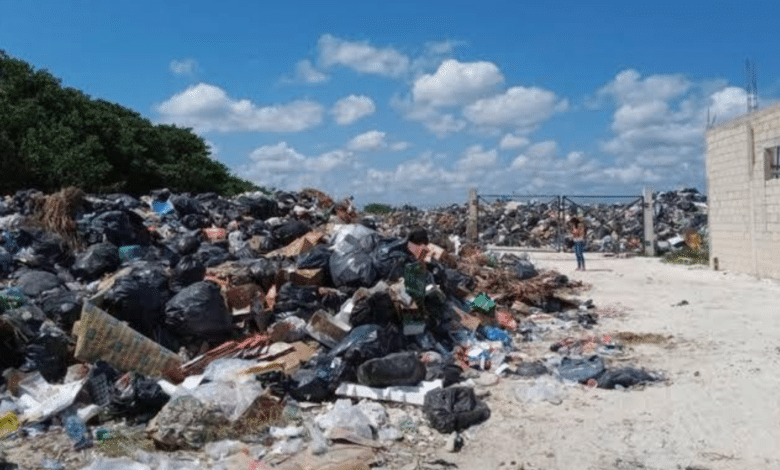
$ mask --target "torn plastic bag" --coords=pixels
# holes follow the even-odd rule
[[[205,265],[193,255],[187,255],[182,258],[176,266],[171,277],[171,288],[175,293],[197,282],[203,281],[206,271]]]
[[[362,225],[356,224],[349,224],[341,227],[336,233],[333,238],[332,245],[334,253],[343,254],[355,251],[362,251],[368,253],[372,252],[376,248],[379,237],[378,233]]]
[[[115,271],[121,262],[118,251],[118,247],[111,243],[100,243],[91,246],[83,253],[78,256],[71,270],[75,276],[88,282],[98,279],[104,274]]]
[[[18,369],[24,372],[38,371],[48,383],[59,382],[65,377],[70,356],[68,351],[69,337],[52,322],[48,321],[43,323],[36,337],[25,346],[25,363]]]
[[[227,250],[217,245],[203,243],[195,254],[196,257],[208,268],[217,266],[233,258]]]
[[[425,394],[423,411],[433,428],[444,434],[449,434],[455,431],[460,431],[489,419],[490,411],[485,403],[477,399],[472,388],[458,386],[433,390]]]
[[[596,378],[604,372],[605,366],[602,358],[597,355],[593,355],[584,359],[573,359],[569,357],[564,357],[558,369],[558,373],[563,379],[578,382],[582,384],[586,383],[588,380]]]
[[[484,336],[484,338],[490,341],[500,341],[505,347],[510,348],[512,345],[512,338],[503,330],[499,328],[487,326],[481,326],[478,330],[479,333]]]
[[[372,255],[372,262],[379,278],[393,282],[402,276],[404,272],[404,266],[413,260],[406,248],[406,243],[404,239],[383,238],[378,241]]]
[[[176,240],[173,245],[173,247],[180,255],[185,256],[196,252],[201,244],[201,238],[198,231],[193,233],[181,234]]]
[[[131,209],[140,208],[142,205],[141,201],[127,194],[119,193],[106,195],[105,197],[113,201],[120,206],[126,209]]]
[[[36,297],[44,292],[52,290],[62,286],[62,282],[56,275],[49,272],[33,270],[23,273],[16,282],[16,284],[24,294],[30,297]]]
[[[12,287],[0,290],[0,313],[1,313],[7,310],[12,310],[20,307],[28,303],[29,300],[22,290],[17,287]]]
[[[349,363],[356,366],[368,360],[384,356],[402,350],[404,346],[404,338],[397,326],[392,325],[382,327],[374,324],[369,324],[353,328],[347,336],[335,347],[330,351],[329,357],[341,356]]]
[[[40,268],[47,269],[51,267],[55,264],[65,261],[64,242],[59,236],[47,232],[37,231],[32,233],[34,240],[30,246],[22,249],[16,254],[16,259],[27,266],[33,268]]]
[[[357,376],[359,384],[375,387],[382,387],[412,385],[417,385],[426,377],[426,369],[415,352],[401,352],[387,355],[381,358],[371,359],[361,364],[357,370]]]
[[[460,382],[464,379],[462,377],[463,369],[451,360],[443,361],[444,362],[430,364],[426,368],[426,372],[425,381],[431,381],[439,379],[443,379],[443,388]]]
[[[537,361],[529,363],[523,363],[519,365],[516,369],[514,373],[517,375],[524,377],[535,377],[543,375],[550,374],[550,370],[540,361]]]
[[[64,331],[71,331],[73,324],[79,317],[83,303],[83,296],[76,292],[64,290],[60,290],[44,295],[41,299],[39,303],[41,310]]]
[[[657,379],[647,372],[643,370],[628,367],[612,370],[607,370],[599,376],[595,378],[599,388],[608,389],[614,389],[617,385],[627,388],[636,385],[644,383],[656,381]]]
[[[85,387],[89,394],[92,402],[102,407],[110,404],[112,400],[118,393],[115,387],[115,383],[121,375],[119,371],[104,361],[99,360],[95,362],[94,367],[90,370]]]
[[[24,230],[14,231],[4,231],[2,239],[3,245],[6,250],[13,255],[17,253],[22,249],[30,246],[33,244],[34,240],[33,236],[28,232]]]
[[[317,287],[298,286],[288,282],[281,287],[277,294],[273,312],[277,313],[277,317],[282,318],[292,315],[296,316],[308,321],[312,314],[320,308],[320,300]]]
[[[320,402],[332,396],[339,384],[348,377],[348,365],[345,361],[338,357],[332,358],[321,356],[316,358],[311,366],[300,369],[293,374],[292,379],[292,385],[290,389],[290,393],[295,400]]]
[[[108,414],[112,417],[117,418],[122,417],[134,424],[147,422],[158,413],[169,400],[169,396],[165,394],[156,380],[131,372],[128,377],[133,377],[120,393],[115,393],[111,399]]]
[[[170,197],[170,201],[174,208],[182,217],[190,214],[207,214],[206,210],[199,201],[193,198],[182,195]]]
[[[266,258],[259,258],[250,265],[249,270],[251,278],[266,291],[273,285],[279,268],[278,265],[271,260]]]
[[[211,220],[207,215],[201,214],[189,214],[181,218],[181,222],[183,226],[190,230],[197,230],[211,226]]]
[[[297,267],[300,269],[313,269],[322,268],[328,271],[330,258],[332,253],[329,247],[325,245],[318,245],[304,254],[299,255],[297,262]]]
[[[515,265],[515,272],[517,276],[520,280],[524,280],[529,279],[534,277],[538,274],[534,266],[530,261],[521,259]]]
[[[211,282],[202,281],[194,284],[182,290],[167,303],[165,310],[165,323],[180,337],[196,337],[204,339],[215,340],[229,335],[232,330],[232,319],[218,286]]]
[[[119,247],[118,251],[120,260],[122,263],[139,259],[144,256],[145,250],[139,245],[131,245],[127,246]]]
[[[303,222],[295,220],[292,220],[281,225],[273,229],[273,234],[280,245],[285,246],[291,243],[296,239],[306,234],[311,231],[311,226]]]
[[[116,280],[112,287],[105,293],[103,308],[121,321],[125,321],[135,330],[147,336],[151,336],[152,332],[161,322],[166,303],[170,297],[170,293],[167,288],[167,279],[140,275],[132,273]]]

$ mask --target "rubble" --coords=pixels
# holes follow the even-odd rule
[[[493,257],[458,241],[465,230],[465,218],[457,206],[430,219],[435,227],[389,226],[392,216],[375,224],[357,213],[349,200],[337,203],[319,191],[251,193],[228,199],[212,194],[187,195],[162,190],[138,199],[128,195],[79,195],[73,191],[47,196],[32,192],[5,198],[0,243],[0,335],[1,353],[0,407],[5,439],[29,440],[64,425],[77,448],[91,447],[97,457],[77,468],[110,468],[121,464],[144,468],[218,468],[298,462],[302,454],[321,459],[322,469],[341,461],[363,466],[396,442],[429,439],[438,431],[452,452],[467,444],[457,433],[491,417],[485,390],[501,378],[538,377],[549,382],[551,372],[586,383],[594,377],[603,378],[603,388],[626,387],[655,380],[655,375],[632,368],[602,369],[583,380],[581,359],[564,359],[557,364],[526,361],[516,355],[519,343],[553,341],[557,330],[590,328],[598,321],[592,303],[580,302],[575,294],[585,285],[555,272],[537,270],[527,258],[512,256]],[[138,425],[150,452],[123,446],[120,456],[107,457],[106,447],[129,425]],[[547,382],[537,382],[524,397],[559,402]],[[55,225],[42,230],[29,225],[37,218]],[[53,460],[71,469],[79,458]],[[694,196],[682,198],[698,208],[702,203]],[[35,207],[46,207],[47,214],[35,216]],[[573,353],[567,342],[559,352]]]
[[[557,199],[545,200],[533,199],[525,201],[499,200],[490,204],[481,198],[478,206],[478,243],[483,249],[489,245],[516,246],[557,251],[560,242],[567,249],[571,249],[573,241],[561,222]],[[568,203],[563,214],[565,219],[578,214],[584,217],[588,229],[586,250],[594,252],[637,252],[643,250],[641,241],[644,237],[642,201],[625,208],[632,201],[624,199],[611,205],[575,201],[582,209]],[[405,206],[387,214],[376,214],[379,229],[394,236],[406,236],[413,226],[424,228],[427,232],[431,242],[456,255],[462,255],[461,250],[467,249],[468,204],[454,204],[434,210],[421,210]],[[707,238],[707,198],[695,189],[683,189],[678,191],[654,192],[654,204],[656,248],[660,253],[683,248],[685,231],[692,230]]]

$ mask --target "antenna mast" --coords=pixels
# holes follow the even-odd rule
[[[746,87],[747,109],[748,114],[755,112],[758,108],[758,99],[757,84],[755,68],[755,63],[751,63],[748,59],[746,61],[745,75],[746,79]]]

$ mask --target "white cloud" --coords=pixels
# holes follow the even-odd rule
[[[197,62],[193,59],[189,58],[188,59],[178,60],[173,60],[170,65],[170,69],[174,74],[183,75],[191,75],[195,70],[197,66]]]
[[[298,80],[305,83],[314,84],[321,83],[329,80],[329,76],[325,73],[315,68],[309,60],[302,60],[297,63],[296,70],[296,76]]]
[[[600,89],[597,94],[602,97],[607,95],[611,96],[620,103],[642,103],[659,100],[666,101],[679,97],[691,89],[693,84],[682,75],[653,75],[641,80],[641,75],[633,69],[628,69],[616,75],[615,79]]]
[[[468,172],[495,166],[497,162],[497,150],[493,149],[488,151],[483,149],[481,145],[475,145],[470,147],[464,152],[463,156],[456,164],[457,171]]]
[[[387,146],[385,139],[387,133],[376,130],[372,130],[354,137],[347,145],[350,150],[361,151],[375,151],[383,148]]]
[[[324,67],[330,67],[338,65],[344,66],[359,72],[391,77],[399,77],[406,73],[410,64],[408,57],[392,48],[378,48],[371,45],[366,41],[349,41],[337,38],[328,33],[320,37],[318,45],[319,49],[319,62]]]
[[[554,140],[549,140],[534,144],[529,147],[525,153],[535,160],[544,159],[549,159],[553,158],[556,154],[557,150],[557,144]]]
[[[497,66],[492,63],[483,61],[463,63],[451,59],[443,62],[434,74],[427,74],[418,78],[413,85],[412,94],[415,101],[429,103],[435,106],[444,106],[468,103],[477,97],[483,95],[497,85],[503,82],[504,78]]]
[[[509,149],[521,148],[529,144],[529,139],[525,137],[520,136],[516,136],[512,134],[505,134],[499,143],[499,147],[504,150]]]
[[[247,99],[235,100],[228,97],[227,93],[219,87],[201,83],[189,88],[157,106],[157,111],[162,114],[164,120],[195,129],[199,132],[218,131],[222,132],[243,131],[272,132],[296,132],[311,128],[322,122],[324,111],[323,107],[318,103],[306,100],[293,101],[287,104],[259,107]]]
[[[307,160],[305,156],[301,154],[291,147],[285,142],[281,142],[276,145],[270,146],[263,146],[256,149],[250,154],[250,159],[255,163],[253,168],[257,173],[268,172],[283,172],[300,170]]]
[[[509,88],[505,93],[479,100],[464,109],[464,115],[473,123],[482,126],[495,127],[512,126],[522,128],[532,127],[548,119],[556,112],[566,111],[569,103],[565,100],[559,100],[553,92],[535,87],[526,88],[521,86]]]
[[[353,123],[362,118],[372,114],[376,111],[376,107],[373,101],[370,97],[364,96],[351,95],[337,101],[331,112],[335,117],[336,122],[340,125],[348,125]]]
[[[403,151],[409,149],[412,145],[411,143],[403,141],[392,143],[389,148],[392,151]]]
[[[438,41],[430,42],[426,44],[426,52],[433,55],[444,55],[451,54],[456,48],[467,44],[465,41],[457,40],[445,40],[443,41]]]
[[[710,98],[710,117],[718,122],[723,122],[739,115],[747,112],[747,94],[744,88],[736,87],[733,86],[724,88],[712,94]]]
[[[525,168],[529,163],[530,161],[529,157],[525,155],[518,155],[513,161],[509,168],[512,170],[517,170]]]

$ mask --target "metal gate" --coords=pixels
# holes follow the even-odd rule
[[[567,229],[567,222],[574,216],[584,216],[587,222],[586,249],[590,251],[611,252],[637,252],[644,249],[644,239],[643,196],[609,196],[601,195],[591,196],[569,195],[477,195],[478,210],[477,229],[484,238],[491,240],[493,245],[521,248],[528,251],[563,252],[573,251],[573,243]]]

